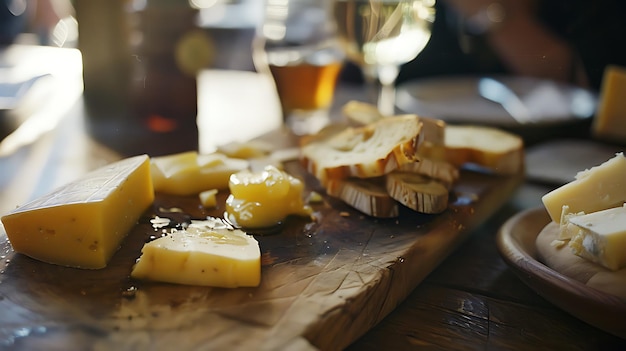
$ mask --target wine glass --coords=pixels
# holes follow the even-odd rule
[[[432,26],[435,16],[435,0],[334,0],[334,14],[341,44],[349,60],[360,66],[362,70],[368,86],[378,93],[377,102],[378,108],[383,115],[393,115],[395,110],[395,83],[401,65],[414,59],[424,48],[430,39]]]

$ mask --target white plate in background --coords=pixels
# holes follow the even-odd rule
[[[565,139],[558,139],[545,142],[531,146],[526,149],[526,175],[528,180],[559,186],[565,184],[574,180],[577,173],[599,165],[614,157],[616,153],[626,151],[624,146],[607,144],[593,140]]]
[[[450,77],[428,78],[410,81],[399,85],[396,91],[396,105],[399,110],[406,113],[414,113],[426,116],[438,118],[452,123],[479,124],[508,127],[514,127],[520,125],[502,106],[481,96],[478,90],[478,86],[481,76],[452,76]],[[592,117],[595,112],[597,104],[597,96],[592,91],[577,87],[546,80],[527,77],[511,76],[489,76],[504,84],[513,91],[526,106],[532,115],[532,125],[567,123]]]

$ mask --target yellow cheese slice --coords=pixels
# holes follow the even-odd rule
[[[203,191],[213,189],[223,189],[227,188],[230,175],[234,173],[248,168],[250,162],[240,159],[230,158],[220,153],[204,154],[199,154],[195,151],[181,153],[152,158],[151,164],[152,168],[152,174],[155,191],[160,192],[178,195],[188,195],[197,194]]]
[[[599,165],[578,173],[575,180],[560,187],[546,194],[542,197],[542,201],[553,222],[559,223],[563,206],[568,205],[570,213],[576,213],[580,212],[589,213],[620,206],[626,201],[626,158],[622,153],[618,153],[616,156]]]
[[[217,207],[217,198],[218,190],[216,189],[210,189],[199,193],[199,198],[202,205],[206,208],[212,208]]]
[[[261,272],[260,263],[260,250],[257,241],[251,236],[238,229],[234,229],[219,219],[211,218],[204,221],[193,221],[185,230],[175,230],[166,236],[159,238],[144,245],[141,256],[132,270],[131,276],[135,278],[156,281],[180,284],[208,286],[231,288],[240,287],[253,287],[259,285]]]
[[[608,65],[604,73],[597,112],[593,121],[592,132],[595,137],[621,143],[626,143],[626,100],[624,97],[626,94],[626,68],[614,65]]]
[[[150,174],[149,158],[145,155],[141,155],[119,161],[94,171],[77,180],[25,205],[2,217],[8,237],[15,251],[45,262],[81,268],[96,269],[105,267],[110,258],[119,247],[122,241],[141,215],[152,203],[154,195]]]
[[[569,223],[574,225],[568,227],[573,233],[569,245],[573,250],[575,254],[579,256],[600,264],[612,270],[617,270],[626,266],[626,205],[621,207],[613,208],[570,218]]]

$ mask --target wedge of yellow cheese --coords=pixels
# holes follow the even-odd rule
[[[152,158],[151,165],[152,177],[155,191],[160,192],[178,195],[188,195],[197,194],[203,191],[213,189],[224,189],[228,187],[229,178],[231,174],[248,168],[250,162],[240,159],[230,158],[220,153],[204,154],[199,154],[195,151],[181,153]]]
[[[617,270],[626,266],[626,205],[621,207],[613,208],[583,215],[573,217],[569,219],[570,226],[567,227],[571,234],[572,238],[568,244],[575,254],[592,261],[612,270]]]
[[[596,115],[593,121],[592,130],[593,135],[597,138],[618,142],[623,144],[626,143],[626,100],[624,97],[626,94],[626,67],[622,67],[614,65],[608,65],[604,73],[597,111]]]
[[[141,215],[153,203],[154,195],[150,174],[149,156],[142,155],[119,161],[89,173],[83,177],[21,207],[2,217],[8,237],[15,251],[45,262],[67,266],[92,269],[103,268],[119,247],[122,241]]]
[[[131,276],[140,279],[180,284],[208,286],[230,288],[259,286],[261,277],[260,250],[257,241],[251,236],[238,229],[234,229],[218,219],[210,218],[205,221],[193,221],[185,230],[176,230],[166,236],[159,238],[144,245],[141,256],[132,270]]]
[[[618,153],[616,156],[599,165],[578,173],[575,180],[560,187],[546,194],[542,197],[542,201],[553,222],[559,223],[563,206],[568,205],[570,213],[576,213],[580,212],[589,213],[620,206],[626,201],[626,158],[623,153]]]

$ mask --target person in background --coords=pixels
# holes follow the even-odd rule
[[[626,2],[621,0],[597,0],[591,1],[573,0],[438,0],[436,17],[430,42],[418,57],[402,67],[396,84],[416,78],[440,75],[481,74],[515,74],[550,79],[598,90],[605,67],[609,64],[626,65],[626,46],[622,44],[626,34]]]

